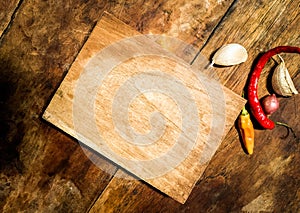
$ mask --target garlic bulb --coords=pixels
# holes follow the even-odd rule
[[[212,64],[222,65],[223,66],[227,66],[236,65],[246,61],[248,57],[248,55],[247,50],[241,45],[236,43],[233,43],[222,46],[219,50],[218,48],[217,52],[214,55],[212,59]]]
[[[281,63],[276,67],[272,76],[272,85],[274,92],[278,94],[278,95],[287,96],[291,96],[294,94],[298,94],[298,92],[295,87],[293,82],[288,71],[282,58],[279,56],[281,60]]]

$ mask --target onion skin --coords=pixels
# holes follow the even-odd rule
[[[263,109],[266,114],[269,115],[275,112],[279,107],[279,102],[275,94],[271,94],[273,95],[269,95],[263,98],[261,102],[262,106]]]

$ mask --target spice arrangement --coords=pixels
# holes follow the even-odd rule
[[[273,129],[275,126],[275,122],[274,122],[268,118],[268,117],[263,110],[260,103],[257,92],[258,86],[258,81],[261,73],[265,65],[272,56],[282,53],[299,53],[300,55],[300,48],[298,47],[286,46],[278,46],[264,53],[259,59],[250,77],[247,94],[248,96],[249,105],[252,113],[254,117],[263,128],[268,129]]]
[[[288,97],[299,93],[295,87],[287,69],[284,60],[279,54],[284,53],[296,53],[300,54],[300,48],[292,46],[278,46],[263,53],[257,62],[250,76],[249,83],[247,87],[247,95],[250,111],[253,116],[260,126],[266,129],[273,129],[276,124],[285,126],[291,128],[287,125],[280,122],[275,122],[269,119],[269,115],[276,111],[279,107],[279,102],[276,95]],[[247,53],[245,48],[238,44],[229,44],[220,48],[215,54],[212,60],[212,64],[227,66],[235,65],[246,61],[247,57]],[[272,85],[273,89],[276,94],[272,94],[265,97],[260,100],[258,96],[258,81],[262,71],[269,60],[276,55],[280,58],[280,63],[276,68],[272,76]],[[238,119],[238,125],[242,140],[248,154],[252,154],[254,145],[254,128],[248,112],[244,107],[242,110]],[[230,59],[231,57],[236,59]]]

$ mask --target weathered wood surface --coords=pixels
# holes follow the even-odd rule
[[[181,203],[185,202],[196,182],[200,177],[217,148],[230,129],[245,103],[243,98],[224,87],[216,81],[205,76],[194,74],[199,70],[193,71],[190,65],[174,55],[167,52],[159,45],[144,36],[137,36],[138,32],[108,13],[104,13],[102,17],[93,30],[44,113],[43,118],[130,172]],[[151,117],[151,128],[147,121],[153,112],[158,112],[164,117],[163,121],[157,117]],[[213,112],[213,107],[220,110],[220,116]],[[122,110],[126,110],[125,115],[115,114]],[[135,86],[126,86],[128,81],[132,81]],[[211,123],[215,124],[215,130],[211,128]],[[163,133],[156,128],[164,128]],[[130,105],[121,105],[128,101]],[[217,124],[212,119],[220,120]],[[195,105],[195,109],[187,107]],[[116,101],[118,106],[114,109]],[[140,135],[135,135],[138,130]],[[206,81],[205,85],[200,81]],[[120,129],[121,124],[125,126]]]
[[[299,145],[291,135],[286,139],[280,139],[285,130],[281,126],[272,131],[256,130],[256,145],[254,156],[248,157],[242,152],[235,127],[230,131],[208,167],[202,179],[198,182],[186,204],[182,205],[164,196],[147,185],[136,180],[121,179],[117,176],[110,182],[111,174],[102,171],[90,162],[76,142],[40,120],[39,116],[76,56],[92,28],[105,9],[143,33],[164,33],[189,41],[200,48],[206,42],[213,30],[233,1],[135,1],[40,1],[22,1],[10,27],[1,38],[0,44],[1,86],[0,106],[1,110],[0,181],[0,207],[3,212],[14,212],[22,210],[29,212],[43,211],[64,212],[68,211],[81,212],[89,209],[100,194],[101,195],[92,210],[144,212],[159,211],[167,212],[182,211],[189,212],[200,211],[217,211],[222,212],[248,210],[282,211],[299,212],[299,185]],[[209,55],[221,44],[240,39],[250,52],[250,59],[240,66],[218,70],[221,82],[240,94],[253,60],[259,52],[273,46],[285,44],[299,45],[299,1],[285,1],[236,1],[207,44],[201,55]],[[271,119],[288,122],[300,135],[298,113],[299,97],[293,99],[282,99],[280,109]],[[285,58],[299,90],[299,56],[285,56]],[[111,164],[95,155],[94,159],[102,163],[103,170],[116,170]],[[260,90],[261,96],[267,92],[264,86],[268,70],[262,75]],[[5,4],[2,14],[9,18],[15,9],[5,10],[10,7]],[[7,26],[9,19],[0,19],[1,26]],[[186,58],[191,61],[195,55],[191,54]]]
[[[298,138],[289,137],[285,139],[280,139],[285,133],[284,128],[279,127],[272,131],[256,130],[256,143],[254,155],[250,157],[245,155],[242,151],[237,132],[235,128],[231,130],[211,162],[201,180],[199,181],[185,205],[178,205],[173,201],[163,197],[157,192],[148,192],[147,186],[136,181],[126,181],[121,185],[119,179],[113,179],[92,208],[90,212],[113,212],[118,209],[134,212],[138,212],[144,209],[162,209],[162,211],[184,211],[192,212],[196,211],[203,212],[211,211],[216,212],[241,211],[287,211],[298,212],[300,207],[299,192],[300,179],[296,177],[300,172],[299,165],[299,122],[297,118],[299,95],[292,99],[281,99],[281,109],[273,115],[272,119],[289,123],[295,130]],[[258,2],[245,1],[238,2],[233,6],[224,20],[201,52],[203,56],[209,57],[215,49],[224,43],[231,42],[237,42],[243,44],[249,51],[249,58],[247,62],[239,66],[230,68],[218,68],[212,75],[238,93],[242,93],[244,87],[253,62],[258,54],[262,51],[278,45],[300,45],[298,26],[299,18],[299,2],[276,1],[271,4],[267,1],[258,3]],[[295,63],[300,57],[296,55],[285,55],[285,59],[289,61],[289,69],[294,78],[295,84],[299,90],[299,64]],[[272,60],[261,77],[259,91],[261,96],[267,93],[266,86],[266,80],[272,66]],[[194,66],[202,65],[202,61],[195,60]]]
[[[34,212],[75,211],[82,212],[89,208],[93,201],[107,185],[116,167],[99,157],[99,164],[112,171],[109,173],[103,172],[91,162],[80,147],[77,142],[66,136],[44,122],[40,118],[43,109],[59,83],[62,77],[74,59],[93,25],[101,14],[98,12],[104,9],[105,4],[93,2],[87,5],[78,1],[57,3],[53,1],[24,1],[19,8],[9,29],[2,37],[0,50],[1,90],[1,152],[0,156],[1,180],[0,208],[2,212],[17,212],[21,211]]]
[[[0,26],[0,37],[3,33],[5,29],[6,30],[9,26],[14,17],[13,17],[18,8],[18,7],[20,0],[4,0],[0,2],[0,21],[1,19]]]
[[[66,211],[81,212],[88,209],[107,184],[115,167],[100,157],[95,155],[95,161],[104,164],[100,167],[111,172],[103,172],[86,158],[76,142],[40,120],[40,115],[82,46],[97,20],[101,17],[103,11],[107,9],[128,23],[142,32],[149,32],[155,27],[150,27],[148,23],[159,23],[164,26],[174,23],[175,28],[193,22],[191,30],[196,30],[189,36],[189,40],[198,41],[197,32],[199,31],[205,41],[232,1],[225,2],[221,5],[211,2],[209,6],[211,16],[204,19],[203,25],[197,24],[190,16],[184,16],[185,10],[192,11],[200,17],[207,14],[204,9],[200,14],[198,8],[193,6],[201,4],[178,1],[171,4],[167,1],[139,1],[132,2],[122,1],[78,1],[23,1],[17,11],[9,29],[1,38],[1,121],[1,208],[5,212],[14,212],[24,210],[30,212],[39,211]],[[15,1],[3,1],[1,12],[5,17],[10,17],[14,9],[6,10]],[[168,33],[169,35],[180,37],[185,31],[180,29],[176,34]],[[8,25],[9,19],[1,19],[3,29]],[[129,18],[133,14],[141,19]],[[190,61],[195,56],[191,54]],[[151,18],[156,17],[156,21]]]

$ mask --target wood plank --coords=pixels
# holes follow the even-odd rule
[[[286,129],[282,127],[277,127],[272,131],[256,131],[256,143],[254,155],[250,157],[246,156],[241,150],[239,141],[235,140],[236,132],[230,132],[222,145],[208,167],[202,180],[196,186],[188,201],[186,206],[180,206],[181,210],[189,208],[195,209],[204,208],[204,210],[213,209],[217,211],[231,210],[250,212],[265,211],[270,212],[277,211],[285,211],[298,212],[300,197],[298,196],[300,183],[299,174],[300,171],[298,167],[299,163],[299,119],[294,119],[295,113],[290,113],[294,111],[294,104],[298,105],[300,100],[298,96],[290,99],[282,99],[280,103],[282,107],[272,117],[273,120],[288,122],[295,130],[297,137],[295,139],[291,133],[287,138],[283,139],[286,134]],[[299,82],[299,77],[297,77],[296,82]],[[228,163],[224,165],[225,159]],[[211,200],[212,196],[216,200]]]
[[[267,211],[271,212],[276,209],[297,212],[299,208],[299,185],[300,183],[298,166],[300,162],[298,139],[294,139],[292,135],[285,139],[277,140],[273,139],[285,136],[286,132],[285,128],[279,128],[274,132],[267,131],[262,134],[257,135],[256,140],[261,142],[257,143],[254,155],[250,157],[244,154],[241,150],[240,143],[233,138],[232,133],[237,137],[236,132],[227,134],[225,141],[220,148],[207,168],[203,177],[196,185],[186,203],[182,205],[154,190],[135,180],[123,179],[124,174],[119,170],[105,191],[101,195],[90,211],[91,212],[116,212],[120,211],[133,212],[150,211],[153,209],[158,209],[164,212],[207,211],[214,210],[219,212],[223,212],[233,210],[250,212],[257,211]],[[294,113],[290,113],[293,109],[295,102],[299,107],[299,95],[293,99],[285,99],[280,102],[282,107],[272,118],[279,120],[284,116],[289,123],[295,130],[297,135],[300,135],[299,127],[299,119],[293,119]],[[224,156],[226,156],[227,165],[224,165]],[[272,149],[277,150],[273,153],[269,153]],[[299,76],[295,82],[299,82]],[[263,149],[258,154],[257,151]],[[231,141],[229,145],[227,141]]]
[[[85,3],[78,1],[50,2],[34,1],[24,1],[11,27],[3,38],[1,46],[1,67],[6,72],[1,72],[1,84],[6,92],[1,95],[1,109],[1,126],[11,126],[5,136],[5,140],[12,141],[11,145],[3,148],[1,165],[7,165],[1,169],[1,186],[5,186],[0,206],[5,206],[6,211],[24,209],[31,211],[54,208],[58,211],[65,209],[79,211],[89,205],[96,196],[83,196],[87,199],[60,200],[53,205],[41,202],[45,197],[49,189],[41,190],[48,184],[33,189],[24,197],[26,190],[17,186],[27,183],[29,179],[42,180],[48,180],[47,172],[40,172],[42,167],[36,167],[36,170],[31,172],[31,168],[35,168],[35,165],[39,165],[39,158],[32,158],[23,156],[45,156],[44,147],[51,153],[56,153],[57,147],[57,142],[69,145],[61,147],[70,147],[74,148],[73,142],[42,123],[38,118],[45,104],[53,93],[87,37],[94,24],[100,17],[104,8],[108,9],[118,15],[137,29],[143,29],[138,26],[146,26],[147,32],[154,29],[156,25],[154,21],[150,21],[152,16],[159,17],[155,20],[161,24],[180,26],[179,24],[192,25],[195,32],[202,31],[199,35],[206,35],[203,40],[207,38],[217,22],[232,1],[225,1],[218,4],[211,2],[209,8],[211,18],[207,17],[198,25],[194,20],[185,15],[187,11],[203,17],[207,15],[206,10],[200,13],[196,3],[191,5],[187,2],[175,1],[155,1],[162,6],[155,9],[154,1],[109,1],[89,1]],[[44,160],[50,162],[46,165],[52,165],[50,174],[54,177],[59,177],[64,171],[66,159],[71,157],[74,153],[67,151],[65,156],[60,157],[47,155]],[[88,187],[80,187],[81,194],[96,192],[101,193],[100,189],[108,181],[100,181],[102,186]],[[81,165],[88,165],[80,161],[73,167],[80,171],[87,171]],[[160,17],[170,13],[170,18],[166,18],[162,23]],[[76,174],[67,174],[76,183]],[[3,15],[7,16],[7,3],[3,8]],[[57,198],[47,196],[48,202],[52,202]],[[7,26],[7,21],[0,19],[2,26]],[[178,35],[167,33],[173,37],[181,35],[185,31],[180,31]],[[60,191],[67,194],[68,188],[64,187]],[[84,180],[87,186],[91,183],[88,178]],[[23,132],[28,132],[26,138],[22,139]],[[145,17],[141,19],[135,18],[130,19],[130,16]],[[191,54],[187,60],[191,60],[195,55]],[[101,172],[96,172],[95,176],[101,176]],[[20,169],[24,163],[26,165],[25,169]],[[78,155],[84,158],[84,152]],[[37,149],[37,144],[43,149]],[[19,203],[16,197],[21,197]],[[14,119],[12,123],[6,121]],[[15,1],[9,1],[10,5]],[[180,50],[176,52],[182,55]],[[31,91],[28,95],[25,91]],[[191,38],[195,37],[192,32]],[[146,14],[147,10],[152,12]],[[20,137],[15,135],[16,131]],[[151,26],[146,24],[151,22]],[[210,10],[213,6],[214,10]]]
[[[231,130],[208,166],[203,177],[196,185],[185,205],[180,205],[170,199],[161,196],[158,192],[148,191],[146,186],[139,182],[132,181],[126,184],[117,183],[113,180],[90,211],[95,212],[103,210],[110,212],[126,210],[130,212],[141,211],[151,211],[151,209],[159,209],[170,212],[211,211],[219,212],[238,211],[287,211],[295,212],[299,211],[299,190],[300,182],[298,177],[300,172],[298,167],[299,163],[299,147],[297,142],[300,138],[294,139],[291,135],[286,139],[280,139],[285,129],[277,128],[272,131],[266,131],[256,130],[256,147],[253,156],[248,157],[242,150],[236,129]],[[238,42],[246,46],[249,51],[249,58],[245,64],[229,68],[218,68],[216,73],[221,82],[238,93],[242,91],[253,61],[261,50],[266,50],[271,46],[286,44],[300,46],[297,23],[299,23],[299,13],[297,1],[284,1],[264,2],[238,1],[234,6],[201,53],[203,57],[208,57],[219,47],[223,44],[231,42]],[[294,128],[299,138],[299,119],[293,118],[297,109],[299,96],[291,99],[282,99],[280,110],[271,119],[287,122]],[[295,85],[299,85],[299,69],[298,56],[285,55],[290,71],[294,77]],[[265,85],[267,70],[261,78],[259,90],[261,95],[266,94]],[[199,67],[204,64],[200,61],[196,61],[194,65]],[[270,68],[274,64],[271,60],[267,67]]]
[[[8,27],[14,13],[17,9],[18,5],[19,7],[20,0],[2,0],[0,3],[0,38],[7,27]]]
[[[174,40],[165,39],[155,40],[165,48],[189,62],[193,60],[198,49],[206,42],[210,35],[234,0],[225,1],[209,0],[204,1],[192,0],[172,0],[164,1],[142,0],[130,1],[116,0],[111,3],[113,5],[107,10],[113,15],[138,31],[145,35],[163,35],[167,37],[176,38],[188,44],[185,46],[180,43],[174,43]]]
[[[138,31],[144,34],[160,34],[178,38],[189,44],[192,44],[197,47],[201,47],[208,38],[213,29],[214,29],[227,10],[230,5],[233,1],[213,1],[209,0],[207,1],[185,0],[163,1],[149,1],[138,0],[133,2],[118,0],[113,3],[113,7],[109,9],[109,12]],[[139,14],[135,12],[139,10]]]
[[[137,32],[106,12],[98,23],[48,106],[43,117],[48,121],[116,163],[163,192],[180,202],[184,203],[193,187],[203,172],[208,162],[217,148],[223,136],[228,132],[244,103],[244,99],[201,74],[197,76],[190,66],[174,56],[166,52],[157,44],[143,36],[136,37]],[[151,128],[147,122],[152,113],[157,111],[165,118],[151,117]],[[213,112],[213,108],[223,109],[224,111],[217,113]],[[186,173],[187,168],[194,172]],[[138,135],[133,131],[139,131]]]
[[[151,1],[135,1],[134,3],[123,1],[114,1],[113,6],[108,11],[126,23],[135,28],[144,34],[160,34],[172,37],[173,38],[178,38],[187,43],[189,48],[181,45],[174,47],[174,39],[172,42],[156,41],[157,42],[170,51],[181,57],[188,62],[191,62],[194,58],[197,49],[191,48],[189,44],[191,44],[196,47],[200,47],[205,43],[209,36],[233,1],[205,1],[206,5],[202,5],[205,2],[188,1],[172,1],[156,2],[157,4]],[[104,194],[112,190],[118,191],[134,185],[138,188],[141,188],[141,192],[134,191],[139,197],[141,193],[145,193],[141,196],[148,196],[146,192],[149,188],[148,186],[138,181],[118,181],[116,186],[115,183],[115,176],[112,181],[108,186]],[[128,202],[127,194],[119,194],[117,193],[110,197],[109,205],[102,206],[102,197],[96,202],[94,208],[104,207],[106,211],[114,211],[115,206],[125,203],[120,200],[126,199],[126,203],[130,205],[134,205],[133,202]],[[167,198],[161,200],[161,193],[151,191],[158,196],[158,199],[164,204],[166,199],[171,202],[170,206],[176,204]],[[159,209],[164,208],[160,205],[158,205]],[[188,26],[188,31],[187,29],[183,26]],[[150,200],[155,200],[156,196]],[[149,201],[149,197],[145,200]],[[141,203],[137,201],[138,205]],[[129,176],[125,179],[128,180]],[[119,172],[123,174],[121,170]],[[154,5],[150,7],[149,5]],[[121,210],[123,209],[121,205]]]
[[[0,65],[1,69],[0,82],[1,87],[0,104],[0,120],[1,132],[0,155],[0,182],[1,186],[0,201],[0,212],[64,212],[68,211],[77,212],[84,212],[106,186],[115,170],[115,166],[105,160],[94,155],[94,162],[102,165],[103,171],[91,161],[92,151],[87,156],[87,151],[81,148],[77,142],[67,137],[61,132],[45,123],[40,117],[46,104],[53,93],[84,42],[86,37],[101,14],[105,5],[103,1],[98,3],[94,2],[70,1],[59,2],[53,1],[23,1],[9,29],[2,38],[0,49]],[[0,21],[3,27],[4,22]]]
[[[195,190],[191,195],[191,200],[187,202],[190,208],[200,208],[204,207],[214,209],[214,211],[245,211],[249,212],[258,211],[299,211],[299,196],[292,196],[287,192],[296,195],[300,184],[299,179],[293,177],[300,172],[297,166],[299,162],[298,146],[299,134],[295,139],[291,135],[285,139],[281,139],[284,130],[278,126],[273,131],[260,130],[258,126],[255,132],[255,146],[254,155],[249,158],[242,153],[236,130],[230,131],[205,173],[204,177],[196,187],[199,191]],[[223,83],[236,92],[241,93],[245,85],[254,61],[260,52],[279,45],[287,45],[300,46],[299,33],[297,26],[300,19],[298,1],[281,1],[265,2],[261,5],[248,1],[236,3],[232,12],[221,25],[202,52],[201,55],[212,55],[211,48],[229,42],[239,42],[247,48],[249,55],[247,62],[237,67],[220,69],[217,73],[218,77]],[[272,120],[285,122],[292,126],[295,131],[299,132],[298,120],[292,117],[296,113],[292,109],[299,102],[299,96],[289,99],[281,99],[279,112],[271,116]],[[259,83],[259,93],[260,97],[272,92],[268,84],[269,75],[275,63],[271,60],[262,74]],[[289,70],[295,81],[296,86],[299,81],[299,55],[283,54],[284,58],[288,61]],[[210,201],[210,197],[216,197],[215,202]],[[293,185],[285,184],[292,181]],[[244,16],[244,22],[240,18]],[[216,184],[216,187],[209,187]],[[229,163],[224,165],[224,161]]]
[[[154,210],[158,210],[162,212],[169,212],[173,210],[172,205],[176,207],[179,203],[176,201],[165,196],[161,193],[151,187],[147,187],[147,185],[142,183],[138,180],[132,177],[127,173],[119,169],[118,171],[103,193],[101,195],[96,202],[92,207],[89,212],[93,213],[102,212],[112,213],[113,212],[150,212]],[[146,195],[148,200],[142,203],[140,197]],[[160,199],[160,202],[157,202],[158,198]]]
[[[4,193],[6,197],[10,193],[18,194],[23,196],[21,200],[30,202],[30,200],[33,200],[32,196],[25,199],[23,195],[24,191],[26,192],[26,190],[17,192],[17,187],[18,182],[22,183],[27,182],[28,179],[20,181],[19,176],[13,177],[15,174],[19,174],[18,169],[22,166],[23,161],[27,162],[26,165],[29,165],[25,168],[31,168],[29,158],[24,158],[25,154],[22,155],[21,161],[15,160],[8,161],[7,158],[10,159],[16,154],[25,152],[28,156],[32,155],[34,156],[37,154],[41,155],[45,152],[38,151],[34,148],[36,145],[35,141],[37,140],[39,144],[46,144],[35,137],[42,138],[39,134],[46,134],[53,135],[53,137],[56,137],[56,131],[50,131],[50,134],[48,125],[40,125],[37,119],[30,119],[24,123],[21,118],[24,114],[31,118],[28,114],[33,114],[33,118],[40,113],[42,108],[44,104],[47,100],[49,96],[55,89],[63,74],[63,72],[67,70],[76,55],[76,50],[80,49],[84,39],[88,34],[89,30],[93,24],[92,22],[98,19],[102,10],[98,11],[99,5],[106,4],[102,2],[90,1],[89,0],[88,4],[80,4],[76,1],[73,1],[70,5],[70,2],[64,2],[64,6],[56,2],[58,8],[54,9],[52,5],[50,10],[47,10],[47,4],[40,9],[37,9],[42,6],[40,1],[28,2],[24,1],[27,9],[28,9],[27,14],[30,14],[29,17],[33,17],[39,20],[40,18],[40,23],[44,22],[44,26],[45,24],[54,27],[49,30],[52,32],[55,31],[54,35],[55,34],[59,35],[60,33],[58,29],[62,30],[65,34],[68,42],[64,42],[56,40],[54,41],[50,39],[48,41],[52,41],[46,45],[42,43],[38,43],[36,40],[46,38],[49,36],[43,34],[41,30],[36,33],[36,38],[34,39],[37,50],[42,50],[33,52],[35,55],[40,54],[42,55],[38,56],[32,56],[24,58],[22,57],[29,52],[28,48],[32,51],[29,47],[31,46],[30,42],[25,40],[21,43],[25,46],[22,46],[22,48],[18,42],[20,38],[22,39],[29,38],[24,35],[22,31],[15,31],[19,23],[21,27],[26,28],[24,23],[19,21],[23,19],[26,21],[25,14],[18,15],[21,17],[16,21],[15,26],[12,26],[12,31],[9,35],[4,41],[5,45],[5,50],[2,49],[1,52],[6,52],[6,55],[11,55],[11,58],[14,58],[13,63],[9,66],[5,63],[8,61],[1,63],[1,67],[5,67],[8,71],[17,70],[17,64],[22,64],[19,67],[25,68],[26,72],[22,72],[21,71],[22,75],[17,75],[19,72],[12,72],[14,76],[9,76],[8,72],[4,75],[1,76],[1,80],[16,82],[21,81],[19,80],[23,78],[26,80],[21,80],[22,83],[18,87],[17,92],[10,92],[16,90],[16,88],[5,87],[10,91],[4,94],[17,95],[14,98],[10,97],[10,104],[1,105],[2,112],[6,112],[1,114],[1,118],[6,117],[13,117],[15,120],[17,117],[18,128],[21,136],[22,135],[23,123],[27,131],[31,128],[36,131],[30,131],[35,133],[33,138],[31,140],[29,132],[26,140],[22,140],[16,139],[12,141],[20,141],[20,144],[24,144],[22,146],[20,145],[16,152],[3,152],[7,154],[0,155],[1,157],[5,156],[7,157],[5,161],[1,161],[1,164],[2,165],[6,165],[6,169],[1,169],[1,181],[4,181],[1,186],[5,186]],[[210,171],[207,176],[212,173],[212,177],[202,181],[199,187],[203,190],[203,194],[200,196],[200,192],[198,193],[200,197],[197,198],[182,207],[188,209],[188,208],[203,207],[202,209],[209,209],[211,203],[205,202],[209,199],[213,201],[210,197],[216,197],[216,199],[221,200],[217,203],[220,205],[219,209],[226,209],[226,200],[221,198],[228,196],[224,192],[231,187],[226,184],[222,184],[224,179],[222,175],[222,172],[226,171],[226,168],[221,168],[217,167],[214,171],[214,166],[210,166]],[[156,10],[151,10],[153,2],[148,3],[143,6],[143,10],[138,7],[134,8],[129,1],[120,2],[125,5],[131,5],[128,7],[124,7],[123,12],[119,11],[122,7],[117,5],[119,2],[116,1],[112,1],[107,5],[107,7],[111,6],[112,11],[115,7],[119,9],[115,12],[120,15],[121,18],[126,15],[126,17],[135,16],[140,18],[144,14],[149,10],[153,11],[147,14],[147,18],[141,19],[136,18],[130,19],[131,18],[126,18],[126,20],[131,20],[130,25],[138,27],[142,20],[145,26],[147,26],[151,29],[147,23],[151,21],[151,16],[158,16],[162,17],[162,13],[160,9]],[[135,202],[134,205],[139,205],[139,209],[151,209],[151,205],[153,208],[167,210],[167,208],[171,209],[174,204],[176,207],[176,203],[168,203],[169,199],[160,200],[161,195],[157,196],[147,192],[148,187],[138,181],[138,188],[144,192],[135,191],[136,195],[140,198],[144,200],[144,205],[140,202]],[[298,29],[296,24],[299,20],[295,19],[297,21],[292,23],[289,21],[285,23],[282,19],[278,23],[280,27],[292,26],[283,32],[285,35],[282,39],[286,41],[288,35],[292,41],[296,40],[299,34],[297,33],[291,33]],[[281,193],[282,196],[280,196],[275,204],[280,204],[281,207],[286,204],[291,206],[294,205],[296,210],[293,212],[297,212],[296,206],[298,204],[292,201],[288,204],[287,203],[287,198],[294,195],[294,189],[290,186],[285,188],[284,193]],[[226,151],[230,150],[235,146],[235,152],[239,152],[240,148],[235,140],[230,141],[229,144],[225,142],[219,150],[226,148],[225,151],[220,153],[220,155],[226,154]],[[45,67],[52,66],[52,68],[48,68],[45,70],[51,69],[51,72],[39,73],[39,76],[33,75],[36,72],[27,72],[37,69],[31,69],[37,65],[43,67],[43,63]],[[58,10],[62,8],[63,9],[65,8],[65,4],[68,11],[69,10],[64,19],[60,19],[60,17],[55,15],[54,19],[58,21],[53,21],[52,14],[59,14]],[[297,177],[297,170],[293,170],[294,166],[293,160],[289,165],[292,171],[288,172],[286,166],[285,169],[284,176],[291,176]],[[128,203],[121,203],[120,209],[127,205],[133,205],[133,202],[127,202],[130,201],[130,196],[125,195],[121,193],[120,196]],[[52,165],[58,165],[62,158],[50,157],[47,156],[48,160],[54,164]],[[24,203],[20,202],[16,202],[11,201],[10,204],[11,205],[10,209],[17,209],[18,205],[22,205],[24,209]],[[70,202],[66,200],[65,202],[62,201],[58,206],[67,208],[72,209]],[[47,85],[53,84],[51,86],[42,88],[37,85],[41,82],[45,82],[47,81],[51,83]],[[34,100],[31,95],[26,96],[24,90],[30,91],[34,90],[35,92],[30,93],[39,98]],[[61,23],[61,20],[64,20],[64,27],[59,28],[60,25],[53,26],[53,24],[48,24],[55,22]],[[36,14],[31,14],[28,5],[33,4]],[[231,191],[232,191],[236,192],[229,195],[232,196],[232,199],[237,198],[233,195],[240,194],[239,190],[234,191],[232,187]],[[201,201],[204,195],[206,201],[200,202],[199,206],[195,206],[191,203]],[[176,22],[179,17],[175,16],[166,23],[171,23]],[[30,203],[38,203],[43,197],[46,190],[39,194],[41,199],[36,199],[37,201]],[[112,210],[114,205],[119,205],[117,198],[110,204]],[[210,23],[210,19],[205,20],[200,29],[207,29],[204,23]],[[175,5],[169,8],[172,10],[175,10],[179,12],[179,5]],[[29,31],[34,31],[34,29],[39,29],[43,24],[40,24],[40,26],[36,25],[33,27],[31,27]],[[17,128],[11,127],[9,134],[15,135],[13,133],[17,131]],[[61,139],[51,138],[52,144],[56,144]],[[247,164],[240,167],[248,167],[252,165],[252,159]],[[51,54],[45,54],[47,47],[52,50]],[[126,185],[127,186],[132,186],[133,182],[124,183],[124,189]],[[259,189],[257,194],[253,194],[252,197],[253,199],[257,198],[255,196],[259,197]],[[59,64],[59,68],[55,70],[52,64]],[[251,201],[251,198],[249,198],[244,201],[239,203],[246,203]],[[243,13],[247,10],[241,12],[240,16],[235,18],[235,20],[240,19]],[[275,183],[273,189],[277,187],[276,181],[271,181],[270,184]],[[33,78],[35,82],[29,85],[27,84]],[[220,12],[217,7],[215,11],[211,13],[216,15],[216,12]],[[288,181],[291,180],[287,178],[283,183],[288,185]],[[221,195],[218,190],[211,190],[214,188],[223,190],[222,191]],[[27,206],[27,209],[34,209],[34,205],[30,206]],[[263,145],[261,146],[266,148],[265,153],[268,157],[267,147]],[[223,1],[221,6],[227,4],[229,1]],[[194,11],[198,12],[200,10],[194,6]],[[55,47],[60,46],[64,50],[62,51]],[[225,180],[227,180],[230,173],[225,175]],[[38,180],[37,173],[32,172],[33,178],[35,174]],[[290,194],[286,192],[291,189],[293,193]],[[56,199],[52,197],[47,197],[52,201]],[[243,171],[235,175],[238,176],[245,172]],[[291,181],[289,182],[297,185],[297,182]],[[48,129],[48,131],[42,131],[43,127],[44,128]],[[275,143],[274,146],[278,145],[276,144],[282,145],[282,143]],[[15,143],[11,143],[15,145],[12,146],[13,150],[16,145]],[[48,147],[50,152],[52,149],[50,145]],[[89,188],[82,188],[83,192]],[[276,189],[279,195],[280,188]],[[262,46],[269,42],[266,40]],[[6,202],[1,200],[1,205]],[[75,24],[69,24],[75,20]],[[12,39],[15,35],[18,39]],[[265,162],[266,159],[262,159],[261,162]],[[221,176],[213,176],[217,174],[221,174]],[[288,15],[285,19],[290,20]],[[1,100],[6,99],[3,95]],[[32,125],[31,121],[36,124],[38,125]],[[78,17],[75,19],[69,18],[71,17]],[[288,146],[290,143],[283,143]],[[151,197],[151,203],[148,198],[148,197]],[[285,5],[281,5],[281,7],[285,8]],[[28,40],[32,40],[31,35]],[[35,59],[40,56],[40,60]],[[235,155],[230,155],[230,157],[235,157]],[[70,139],[64,138],[63,141]],[[238,6],[239,10],[241,9],[241,6]],[[292,59],[290,64],[294,63]],[[240,88],[235,90],[239,92]],[[270,25],[266,24],[268,25],[263,27],[265,28]],[[7,136],[7,140],[11,141],[8,137]],[[40,209],[42,209],[42,204],[38,204],[41,205]],[[245,2],[246,4],[250,4],[249,2]],[[58,56],[57,52],[61,52]],[[22,169],[22,174],[24,174],[24,171]],[[280,198],[283,202],[279,202]],[[286,155],[287,155],[291,152],[287,152]],[[296,160],[298,155],[296,155],[295,158]],[[78,201],[75,198],[74,202]],[[228,203],[233,203],[233,200]],[[107,209],[110,206],[106,205]],[[42,17],[49,17],[46,19]],[[15,126],[14,123],[10,125]],[[80,205],[87,205],[82,203]],[[284,4],[288,5],[285,1]],[[209,35],[210,31],[206,34]],[[69,49],[68,53],[65,52]],[[164,4],[165,1],[160,4]],[[265,6],[268,3],[264,3]],[[24,12],[24,9],[20,10]],[[175,12],[170,14],[176,14]],[[235,21],[232,18],[231,21]],[[190,20],[191,23],[194,20]],[[156,24],[152,24],[153,27]],[[11,48],[7,48],[10,46],[11,44]],[[34,77],[30,77],[31,74]],[[34,105],[33,102],[37,102]],[[53,150],[57,149],[53,147]],[[33,165],[39,165],[38,163]],[[140,195],[144,193],[144,196]],[[295,196],[298,199],[299,196]],[[14,198],[14,201],[18,200]],[[69,25],[70,28],[66,27]],[[23,150],[24,146],[26,149]],[[49,38],[51,38],[52,33]],[[8,43],[10,41],[14,42]],[[32,141],[30,143],[27,141]],[[198,191],[198,189],[193,191]],[[168,207],[163,207],[166,205]],[[84,23],[81,21],[84,20]],[[34,191],[31,193],[34,194]],[[187,14],[187,18],[189,17]],[[23,74],[27,74],[24,76]],[[137,208],[133,208],[133,210]],[[17,106],[19,107],[12,107]],[[270,178],[266,179],[269,180]],[[212,4],[214,3],[210,2]],[[58,173],[54,172],[56,174]],[[68,189],[64,188],[66,190]]]
[[[288,1],[273,1],[272,4],[264,3],[266,4],[259,5],[255,2],[250,3],[246,1],[236,3],[234,12],[226,19],[214,33],[214,36],[201,52],[200,56],[210,58],[212,55],[214,50],[227,43],[232,43],[236,42],[241,44],[247,49],[249,56],[247,62],[242,64],[239,66],[228,67],[216,69],[215,78],[219,79],[222,83],[233,90],[237,93],[241,93],[249,75],[253,63],[259,54],[273,47],[280,45],[291,45],[300,46],[299,34],[295,27],[299,15],[299,11],[297,7],[298,3],[297,1],[290,2]],[[266,79],[268,72],[264,72],[260,82],[259,92],[262,97],[266,94]],[[202,58],[200,57],[195,61],[194,65],[197,66],[202,63]],[[270,61],[269,66],[275,65],[274,61]],[[237,18],[243,14],[244,18],[241,20]],[[227,20],[230,18],[230,25]],[[211,72],[208,69],[206,73]],[[248,70],[246,72],[240,70]],[[298,70],[294,70],[292,74]]]

